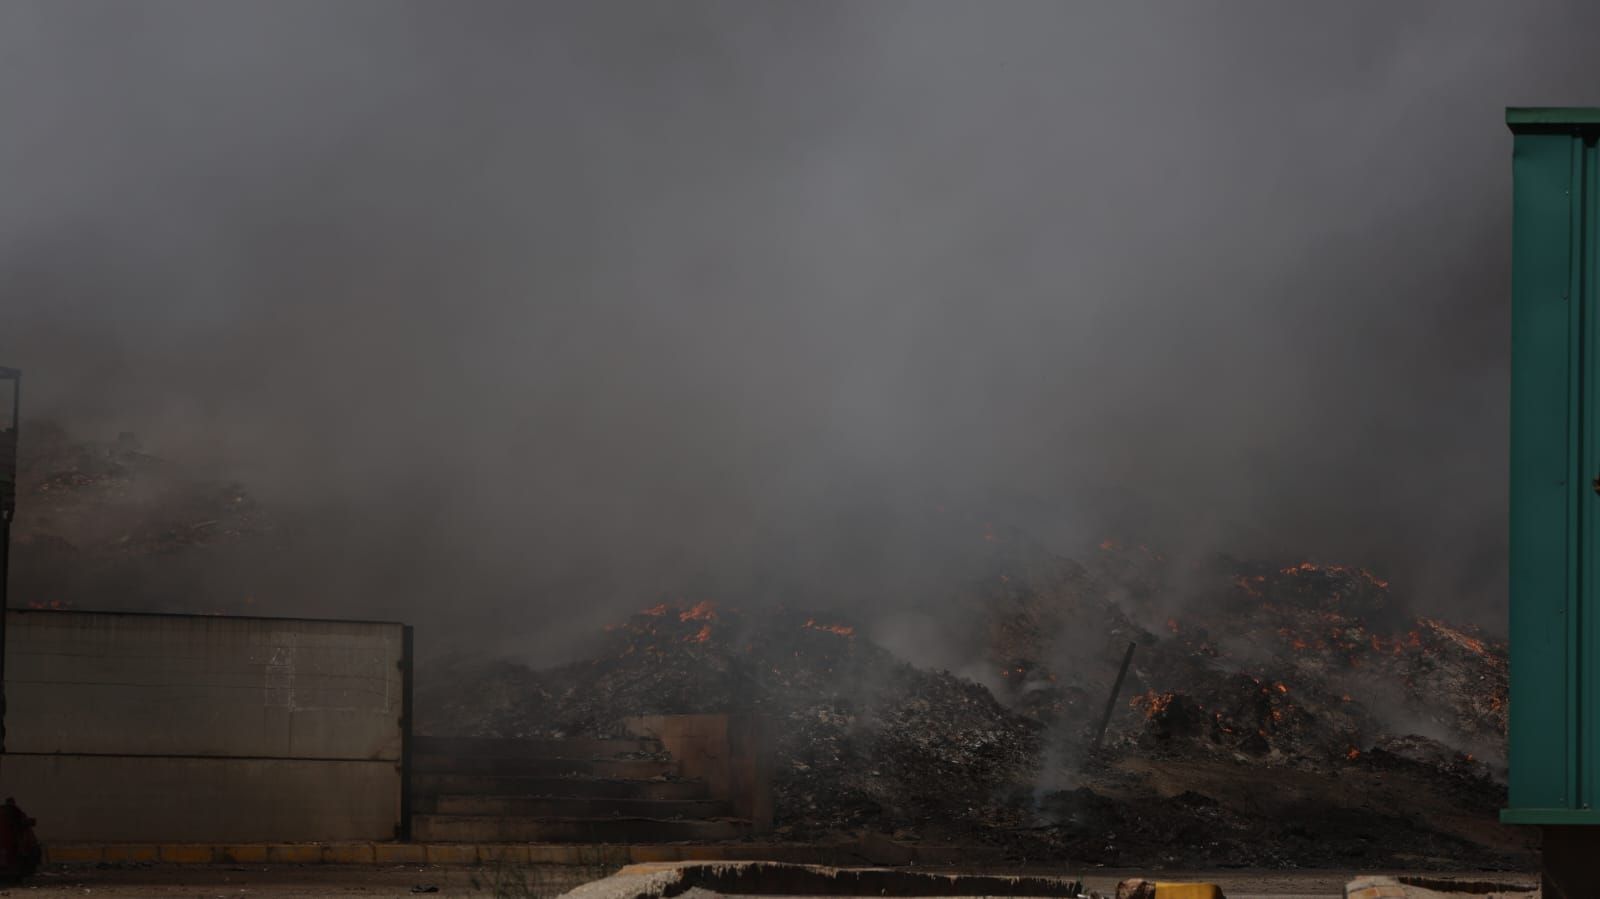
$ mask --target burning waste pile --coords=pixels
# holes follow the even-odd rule
[[[1219,558],[1180,573],[1153,551],[1106,544],[1087,566],[1050,554],[1018,534],[985,529],[978,549],[955,556],[953,586],[939,601],[982,664],[971,679],[906,664],[856,628],[862,623],[791,609],[745,611],[708,602],[661,603],[610,628],[601,651],[589,660],[540,671],[507,662],[454,668],[424,684],[418,703],[424,732],[468,736],[616,735],[627,715],[752,711],[774,723],[778,836],[806,841],[869,831],[905,839],[999,846],[1014,858],[1133,865],[1518,865],[1528,856],[1524,838],[1492,823],[1504,797],[1502,759],[1507,682],[1505,645],[1473,630],[1410,614],[1384,581],[1361,569],[1303,564],[1268,566]],[[1128,643],[1137,649],[1105,734],[1098,727]]]
[[[1501,776],[1506,716],[1508,658],[1505,645],[1467,628],[1409,614],[1391,593],[1388,583],[1361,569],[1300,563],[1275,569],[1220,559],[1189,578],[1212,585],[1152,629],[1151,645],[1138,674],[1144,689],[1129,701],[1147,722],[1133,737],[1150,750],[1173,744],[1248,757],[1258,763],[1357,761],[1380,738],[1407,727],[1454,749],[1452,757],[1482,777]],[[1156,592],[1124,598],[1135,618],[1155,615]]]
[[[779,835],[798,840],[866,829],[925,839],[963,836],[1000,811],[1008,787],[1030,780],[1041,748],[1043,725],[1005,708],[986,688],[950,674],[917,669],[857,635],[853,625],[789,610],[748,614],[702,601],[691,605],[662,604],[643,610],[608,632],[606,653],[594,659],[540,671],[503,663],[485,667],[419,697],[432,716],[423,723],[432,732],[476,736],[618,736],[626,716],[717,711],[762,714],[770,723],[779,762],[775,784]]]

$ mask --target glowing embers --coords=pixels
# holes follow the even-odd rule
[[[1464,632],[1460,629],[1448,625],[1435,619],[1419,617],[1418,621],[1430,628],[1440,636],[1469,651],[1481,656],[1488,656],[1488,651],[1483,641]],[[1414,630],[1411,635],[1415,639],[1418,635]]]
[[[1135,696],[1130,701],[1130,707],[1140,711],[1147,719],[1154,719],[1166,712],[1176,697],[1176,693],[1168,691],[1162,692],[1152,690]]]
[[[715,604],[709,600],[703,600],[679,614],[680,621],[711,621],[717,618]]]
[[[844,625],[819,623],[814,619],[808,619],[804,626],[809,629],[835,634],[844,637],[850,637],[854,635],[855,631],[854,627]]]
[[[1287,576],[1308,575],[1342,578],[1355,578],[1381,590],[1388,590],[1390,583],[1379,578],[1367,569],[1352,566],[1334,565],[1321,565],[1306,561],[1280,569],[1280,573]]]

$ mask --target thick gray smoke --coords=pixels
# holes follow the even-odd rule
[[[1493,621],[1503,603],[1510,143],[1501,107],[1600,102],[1593,5],[1422,4],[696,3],[40,3],[0,5],[0,362],[27,370],[30,410],[96,433],[135,430],[153,451],[225,470],[317,523],[314,551],[279,563],[283,609],[397,617],[553,644],[600,613],[671,593],[845,604],[902,589],[919,524],[936,506],[1027,528],[1063,551],[1111,535],[1187,547],[1373,564],[1433,609]]]

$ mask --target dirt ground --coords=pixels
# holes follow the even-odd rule
[[[150,899],[234,899],[298,899],[302,897],[408,897],[419,895],[446,897],[551,897],[612,872],[608,869],[561,866],[530,866],[504,870],[425,866],[184,866],[113,867],[50,867],[25,884],[0,889],[0,896],[58,899],[89,896],[123,896]],[[1229,899],[1324,899],[1341,896],[1343,886],[1357,875],[1352,872],[1260,872],[1190,873],[1162,872],[1162,880],[1201,880],[1219,883]],[[1118,880],[1141,872],[1099,870],[1084,875],[1088,887],[1112,894]],[[1485,874],[1481,879],[1532,885],[1532,875]],[[428,887],[438,888],[436,893],[423,892]]]

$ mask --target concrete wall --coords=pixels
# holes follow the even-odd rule
[[[72,841],[393,839],[402,820],[406,633],[400,624],[226,617],[14,610],[6,618],[6,754],[0,761],[0,790],[39,820],[41,840]]]

